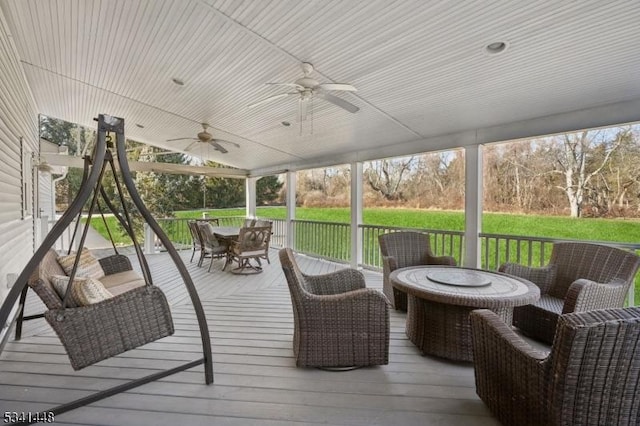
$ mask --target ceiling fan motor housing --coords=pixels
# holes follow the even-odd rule
[[[320,83],[316,80],[312,78],[308,77],[304,77],[299,79],[295,81],[295,84],[299,85],[305,88],[306,89],[313,89],[317,87]]]

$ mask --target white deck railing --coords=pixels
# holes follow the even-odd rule
[[[500,234],[481,233],[481,268],[495,270],[503,263],[512,262],[530,266],[541,266],[546,264],[549,260],[554,242],[578,240],[573,240]],[[292,248],[298,252],[325,259],[346,263],[350,261],[351,253],[351,235],[350,224],[344,223],[303,220],[293,220],[294,235]],[[438,256],[446,255],[454,257],[458,264],[463,264],[464,248],[464,231],[423,229],[370,225],[359,225],[362,232],[362,267],[369,269],[381,269],[382,265],[378,237],[384,233],[411,230],[430,233],[432,251]],[[159,219],[160,224],[179,247],[191,247],[191,239],[185,219]],[[281,219],[262,218],[273,222],[272,247],[277,248],[286,246],[287,234],[286,221]],[[595,243],[608,245],[640,253],[640,244],[598,241],[587,241]],[[242,216],[220,217],[220,226],[241,226],[244,220]],[[635,303],[634,288],[628,294],[628,302],[632,307]],[[636,287],[640,286],[640,277],[636,281]]]

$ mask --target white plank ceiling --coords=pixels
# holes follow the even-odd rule
[[[429,151],[429,138],[640,99],[640,4],[637,0],[561,2],[553,0],[527,1],[437,1],[207,0],[203,1],[31,0],[0,2],[40,113],[93,127],[98,112],[125,117],[128,137],[169,149],[184,149],[189,141],[169,142],[165,139],[196,135],[201,121],[211,123],[213,136],[241,144],[224,155],[207,148],[195,151],[213,160],[244,169],[291,168],[322,158],[338,161],[354,153],[374,150],[425,140],[420,150]],[[301,76],[299,62],[313,62],[319,82],[351,82],[359,91],[337,95],[361,108],[354,115],[320,99],[314,101],[313,134],[306,128],[301,136],[297,120],[297,101],[291,96],[250,110],[247,105],[288,89],[265,85],[266,81],[292,82]],[[485,47],[496,40],[508,42],[508,50],[498,55],[486,54]],[[184,80],[185,86],[174,85],[172,78]],[[282,121],[293,123],[285,128]]]

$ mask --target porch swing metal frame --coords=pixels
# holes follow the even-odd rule
[[[146,283],[152,284],[148,265],[131,227],[127,210],[124,218],[117,212],[101,185],[101,179],[107,164],[115,171],[113,157],[107,143],[108,133],[115,133],[116,137],[117,160],[123,182],[130,197],[140,214],[162,243],[176,266],[189,294],[199,326],[203,351],[203,357],[176,367],[151,374],[146,376],[49,409],[39,414],[50,412],[56,415],[81,407],[114,395],[203,364],[206,385],[213,383],[213,366],[210,336],[203,307],[194,284],[180,256],[167,236],[145,206],[135,187],[126,158],[124,127],[124,119],[101,114],[98,118],[98,133],[93,158],[85,157],[85,167],[82,184],[76,197],[62,216],[55,224],[18,277],[0,308],[0,324],[5,325],[19,298],[16,332],[16,340],[20,339],[23,320],[42,318],[44,314],[24,316],[23,311],[28,288],[28,279],[38,267],[45,255],[74,220],[93,193],[92,205],[97,202],[98,195],[101,195],[108,207],[133,240]],[[34,423],[24,421],[13,424],[20,425]],[[86,229],[81,239],[81,246],[86,235]],[[122,188],[118,184],[118,190],[122,198]]]

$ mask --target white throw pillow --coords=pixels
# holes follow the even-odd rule
[[[90,277],[98,280],[106,275],[105,274],[98,260],[86,248],[82,250],[76,273],[76,277]],[[74,253],[64,256],[60,256],[56,259],[67,275],[71,274],[75,260],[76,254]]]
[[[69,307],[74,307],[90,305],[96,303],[112,298],[113,296],[104,286],[99,280],[88,277],[75,277],[73,283]],[[59,275],[55,275],[50,278],[51,283],[62,300],[66,292],[69,281],[69,277]]]

